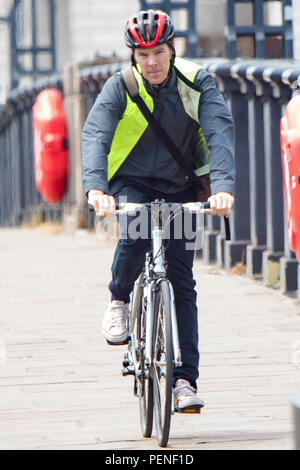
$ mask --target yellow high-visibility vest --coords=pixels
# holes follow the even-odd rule
[[[110,151],[108,155],[108,182],[112,178],[138,142],[149,125],[147,121],[135,103],[131,99],[128,93],[126,92],[127,103],[126,108],[116,128]],[[179,93],[186,113],[195,121],[199,124],[198,132],[195,142],[193,152],[193,159],[195,167],[195,174],[198,176],[209,173],[209,156],[210,152],[206,144],[206,142],[201,130],[198,113],[199,104],[201,93],[190,86],[187,83],[177,76]],[[203,68],[199,64],[180,58],[175,58],[175,67],[191,82],[194,82],[198,71]],[[140,95],[151,112],[153,112],[154,105],[153,99],[146,89],[141,74],[137,71],[135,67],[131,67],[137,81]]]

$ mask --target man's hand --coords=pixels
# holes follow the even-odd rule
[[[219,192],[209,197],[208,201],[210,202],[211,214],[213,215],[224,216],[229,217],[233,206],[234,201],[234,197],[230,193],[226,192]]]
[[[93,206],[96,214],[98,216],[101,218],[104,218],[115,213],[116,207],[115,201],[114,197],[106,194],[102,191],[98,190],[90,190],[88,194],[88,203]]]

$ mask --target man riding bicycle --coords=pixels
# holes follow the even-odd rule
[[[195,173],[202,181],[205,189],[210,178],[211,196],[208,194],[212,215],[229,216],[233,205],[235,169],[234,158],[234,125],[232,117],[222,96],[217,89],[214,79],[201,66],[190,61],[176,59],[174,45],[174,26],[169,16],[160,10],[140,11],[128,20],[125,31],[125,43],[131,50],[132,71],[139,87],[139,93],[155,117],[187,159],[193,162]],[[176,203],[196,201],[197,197],[194,184],[184,173],[169,151],[147,122],[126,90],[120,73],[115,73],[105,84],[86,120],[82,135],[83,178],[85,191],[97,214],[101,217],[114,213],[118,201],[126,196],[128,202],[144,203],[159,199]],[[181,238],[171,238],[166,249],[167,274],[173,286],[175,297],[182,362],[182,367],[174,369],[174,389],[175,407],[180,410],[193,407],[198,411],[204,404],[197,395],[197,384],[199,363],[198,328],[195,283],[192,270],[195,251],[186,249],[184,234]],[[132,237],[128,233],[118,241],[112,266],[112,279],[109,285],[111,300],[103,318],[102,331],[109,344],[122,344],[127,340],[130,293],[143,267],[145,254],[149,248],[150,240]],[[177,78],[186,76],[187,80]]]

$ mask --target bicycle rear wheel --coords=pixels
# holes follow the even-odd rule
[[[164,280],[159,283],[157,292],[155,293],[154,306],[153,348],[153,362],[151,370],[151,374],[153,381],[154,405],[154,409],[157,437],[158,442],[161,447],[165,447],[168,441],[170,428],[172,399],[173,363],[172,336],[170,296],[168,282]]]
[[[143,279],[142,274],[138,283],[133,310],[135,317],[135,328],[137,347],[136,353],[139,365],[139,371],[140,375],[136,378],[136,390],[139,400],[140,421],[143,437],[151,437],[153,426],[153,381],[149,374],[148,376],[145,364],[144,348],[145,346],[145,331],[146,325],[144,300],[142,282]]]

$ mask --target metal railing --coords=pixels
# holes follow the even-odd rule
[[[280,121],[288,102],[299,86],[300,64],[283,61],[265,61],[208,63],[203,65],[216,77],[219,88],[225,96],[234,118],[236,129],[236,162],[237,168],[236,201],[232,219],[232,241],[224,243],[224,260],[218,260],[228,270],[239,261],[245,261],[248,276],[254,278],[261,277],[266,285],[281,288],[285,293],[294,292],[298,289],[297,280],[298,263],[289,248],[285,219],[280,140]]]
[[[300,63],[290,60],[253,60],[249,61],[221,59],[193,59],[213,75],[221,92],[225,98],[234,118],[236,129],[236,159],[237,173],[235,206],[231,219],[232,241],[226,241],[219,218],[211,217],[207,219],[206,242],[203,250],[200,254],[207,263],[216,263],[229,271],[238,263],[242,266],[250,278],[262,279],[265,285],[281,288],[282,292],[296,294],[298,287],[298,263],[289,248],[285,219],[281,159],[280,134],[280,121],[288,102],[300,86]],[[96,97],[108,78],[127,64],[116,63],[82,70],[80,74],[81,90],[85,96],[87,112],[91,109]]]
[[[293,19],[292,0],[281,0],[279,3],[281,8],[282,24],[274,25],[265,23],[265,15],[264,8],[267,4],[272,2],[272,0],[241,0],[227,0],[226,5],[227,28],[226,43],[226,57],[234,59],[238,56],[237,39],[243,37],[252,38],[254,47],[254,57],[259,58],[266,58],[266,42],[267,38],[272,38],[276,41],[281,40],[281,52],[279,57],[289,58],[293,58]],[[236,6],[241,6],[242,1],[245,6],[251,7],[249,14],[250,24],[246,26],[237,24]]]
[[[204,249],[198,253],[207,263],[215,263],[229,271],[238,263],[250,278],[262,279],[266,285],[279,288],[284,292],[298,295],[298,264],[294,254],[289,249],[284,207],[280,139],[280,120],[288,102],[300,86],[300,64],[289,60],[274,61],[270,60],[232,61],[225,59],[198,59],[197,62],[213,75],[232,112],[236,128],[236,157],[237,175],[234,212],[231,217],[232,241],[226,241],[223,226],[217,217],[207,217]],[[7,102],[0,110],[0,226],[17,225],[38,211],[41,218],[60,217],[63,204],[56,206],[49,206],[43,202],[35,187],[32,133],[32,107],[39,90],[51,86],[63,90],[63,79],[54,78],[46,83],[10,95]],[[80,91],[84,103],[83,122],[94,102],[106,80],[128,63],[110,63],[76,71],[80,84],[76,96]],[[82,123],[70,132],[75,138]],[[70,181],[79,181],[79,174]],[[77,161],[76,172],[81,171]],[[79,151],[76,144],[77,160]],[[65,203],[71,199],[66,196]]]
[[[47,82],[42,82],[31,88],[21,90],[17,89],[9,95],[5,104],[0,109],[0,227],[18,225],[31,220],[34,215],[42,221],[46,220],[61,220],[61,209],[60,205],[50,207],[42,199],[36,188],[34,173],[33,139],[32,124],[32,107],[39,92],[48,87],[57,88],[62,91],[62,78],[55,77]]]
[[[27,2],[23,0],[12,0],[10,14],[8,19],[10,24],[10,46],[11,84],[12,90],[20,85],[22,77],[31,77],[35,83],[40,77],[50,76],[55,73],[57,69],[56,50],[56,6],[54,0],[47,0],[43,2],[43,6],[45,10],[43,21],[44,27],[42,44],[41,41],[41,35],[39,32],[39,19],[40,12],[37,5],[42,3],[34,0]],[[47,58],[48,65],[40,67],[41,58]],[[24,28],[24,21],[28,27]]]

